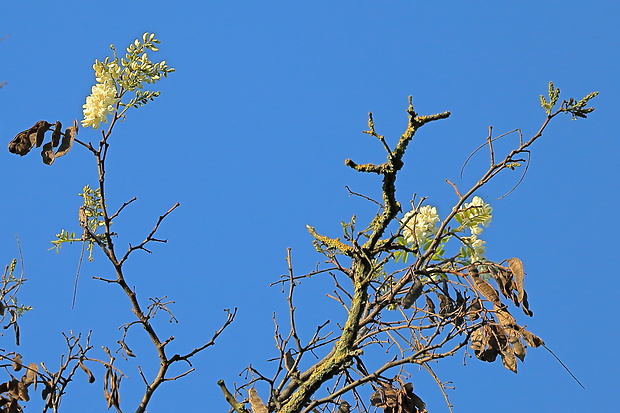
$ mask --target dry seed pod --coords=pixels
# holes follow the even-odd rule
[[[49,130],[52,124],[42,120],[37,122],[30,128],[24,131],[18,133],[8,146],[9,152],[23,156],[30,152],[30,150],[36,145],[38,148],[42,143],[45,132]]]
[[[414,303],[422,294],[422,283],[419,278],[416,278],[410,289],[402,300],[401,303],[404,309],[409,309]]]

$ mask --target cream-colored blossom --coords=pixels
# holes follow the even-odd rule
[[[427,241],[429,237],[435,234],[437,230],[437,223],[440,219],[437,213],[437,208],[427,205],[422,207],[418,210],[412,210],[405,214],[403,221],[407,223],[403,229],[403,236],[407,242],[416,245],[420,245]]]
[[[457,213],[457,220],[471,230],[472,235],[480,235],[483,230],[482,226],[488,227],[492,219],[492,208],[489,204],[484,202],[479,196],[475,196],[470,203],[463,204],[463,209]]]
[[[87,127],[91,126],[95,129],[99,128],[100,123],[107,123],[107,116],[114,112],[116,103],[121,99],[116,97],[117,91],[112,76],[100,66],[95,68],[98,83],[92,87],[91,94],[86,98],[86,102],[83,108],[84,118],[81,123],[83,127]],[[95,66],[97,66],[98,61]]]
[[[463,237],[462,240],[465,244],[465,248],[468,248],[472,262],[481,261],[485,259],[484,255],[486,251],[485,241],[480,239],[475,235],[468,237]]]

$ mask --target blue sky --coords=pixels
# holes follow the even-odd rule
[[[0,38],[0,80],[9,82],[0,90],[0,134],[6,142],[39,119],[69,121],[81,118],[81,107],[94,81],[92,62],[108,55],[111,42],[121,50],[145,31],[155,32],[162,43],[158,55],[178,71],[157,85],[163,95],[143,109],[132,111],[114,132],[109,160],[108,199],[116,207],[134,196],[139,199],[115,223],[120,245],[141,241],[160,215],[177,201],[182,205],[159,229],[169,243],[153,247],[153,255],[139,254],[129,264],[130,280],[144,297],[166,295],[178,302],[173,309],[181,324],[161,327],[177,337],[175,344],[181,352],[209,337],[224,319],[223,308],[239,307],[238,318],[216,346],[195,359],[196,373],[161,390],[148,411],[157,413],[181,406],[184,411],[227,411],[215,382],[221,378],[232,384],[247,364],[261,365],[274,355],[272,313],[285,317],[284,296],[270,284],[286,271],[286,247],[293,248],[294,268],[299,274],[312,270],[321,257],[314,252],[306,223],[331,236],[339,236],[340,222],[354,215],[367,220],[374,211],[365,201],[348,197],[344,185],[373,197],[379,194],[378,178],[358,175],[342,163],[347,157],[361,163],[383,161],[380,144],[361,133],[372,110],[378,132],[394,142],[406,126],[407,95],[422,115],[451,110],[451,118],[425,126],[416,136],[397,186],[402,203],[416,193],[446,213],[454,194],[444,179],[456,180],[463,161],[485,138],[489,124],[499,133],[521,128],[525,136],[533,134],[545,118],[538,97],[553,80],[565,99],[599,91],[593,114],[586,120],[557,119],[532,149],[532,162],[525,180],[510,196],[497,201],[519,178],[508,174],[478,194],[494,206],[494,222],[485,232],[488,257],[498,261],[515,256],[523,259],[533,319],[520,319],[550,347],[586,386],[583,391],[545,349],[530,350],[517,376],[498,365],[469,360],[464,368],[462,354],[436,367],[442,380],[451,380],[458,389],[450,394],[456,412],[479,411],[615,411],[618,361],[617,257],[618,144],[613,102],[618,95],[619,5],[612,1],[432,2],[428,1],[202,2],[155,2],[1,1]],[[15,233],[22,243],[27,280],[19,299],[36,308],[21,320],[24,360],[54,365],[65,346],[60,331],[85,332],[94,328],[93,344],[113,346],[119,335],[115,327],[130,320],[129,307],[117,290],[90,278],[110,272],[102,255],[83,265],[76,309],[69,310],[80,247],[70,245],[57,254],[47,249],[59,229],[77,230],[78,193],[85,184],[96,185],[96,167],[86,150],[77,147],[50,167],[43,165],[37,152],[23,158],[0,152],[2,203],[0,207],[0,261],[7,263],[16,256]],[[299,289],[298,304],[309,332],[327,317],[316,308],[335,308],[317,280]],[[90,386],[77,383],[63,404],[67,411],[105,411],[100,382]],[[432,412],[447,411],[439,390],[425,372],[411,366],[412,381]],[[130,364],[122,398],[129,412],[141,387],[140,377]],[[475,157],[461,185],[471,183],[487,161],[486,154]],[[80,130],[81,140],[99,139],[93,130]],[[0,348],[11,349],[10,334],[5,335]],[[133,351],[149,356],[149,347],[138,345]]]

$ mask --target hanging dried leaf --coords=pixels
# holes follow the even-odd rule
[[[482,361],[490,362],[494,362],[497,356],[500,352],[500,346],[496,338],[495,333],[490,325],[486,325],[474,331],[470,336],[470,346],[474,351],[475,356]]]
[[[19,400],[25,401],[29,401],[29,397],[26,385],[22,382],[13,377],[9,384],[9,394],[15,398]]]
[[[30,363],[27,367],[27,369],[24,375],[21,380],[27,386],[34,384],[34,388],[36,391],[36,385],[37,381],[36,381],[38,369],[38,366],[34,363]]]
[[[21,407],[20,407],[17,399],[11,399],[9,403],[9,407],[7,413],[22,413],[22,411]]]
[[[484,297],[495,305],[500,307],[503,305],[496,290],[487,282],[478,276],[473,276],[472,273],[472,277],[474,284],[475,289],[484,296]]]
[[[507,351],[501,353],[502,364],[508,369],[514,372],[515,373],[517,373],[517,364],[515,356],[513,352],[511,351]]]
[[[413,304],[421,295],[423,286],[421,281],[417,276],[414,282],[409,290],[402,300],[401,303],[404,309],[409,309]]]
[[[517,258],[512,258],[508,260],[509,267],[514,276],[515,280],[516,287],[518,294],[518,301],[522,303],[524,296],[524,289],[523,285],[524,281],[524,273],[523,264],[521,260]]]
[[[523,337],[528,345],[535,348],[542,346],[545,344],[543,340],[539,337],[526,330],[523,328],[521,328],[520,332]]]
[[[495,307],[494,310],[498,321],[502,326],[507,327],[515,326],[516,325],[516,321],[506,308],[501,308]]]
[[[260,397],[259,397],[255,388],[250,388],[249,391],[249,402],[251,406],[253,413],[268,413],[268,409],[267,408]]]
[[[525,358],[526,354],[526,350],[525,346],[521,343],[521,341],[518,336],[517,338],[516,332],[512,331],[510,334],[509,341],[513,349],[514,355],[518,358],[523,362]]]
[[[525,314],[531,317],[534,313],[529,308],[529,303],[527,297],[527,292],[524,291],[523,296],[522,303],[521,301],[523,311]]]
[[[489,272],[498,285],[499,290],[505,297],[515,301],[516,297],[513,292],[513,288],[512,274],[500,266],[491,265],[488,266]]]
[[[17,353],[16,353],[12,360],[12,367],[14,371],[20,371],[22,367],[22,358],[21,354]]]

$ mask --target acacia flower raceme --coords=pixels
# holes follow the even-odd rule
[[[402,221],[407,223],[403,229],[403,236],[407,242],[418,246],[426,242],[430,237],[436,233],[439,220],[436,207],[426,205],[421,207],[419,210],[413,210],[406,213]]]
[[[117,92],[113,78],[109,72],[102,70],[98,67],[97,62],[94,66],[98,83],[92,87],[91,94],[86,98],[86,102],[83,106],[83,110],[84,118],[81,123],[83,127],[87,127],[91,126],[95,129],[99,128],[100,123],[107,123],[107,116],[114,112],[116,103],[121,99],[116,97]]]
[[[471,230],[472,235],[480,235],[483,230],[482,226],[486,227],[490,224],[492,217],[492,208],[489,204],[484,202],[479,196],[475,196],[472,200],[472,202],[464,204],[462,210],[458,212],[455,217],[458,222]]]
[[[475,235],[468,237],[463,237],[462,239],[467,249],[471,259],[471,262],[482,261],[485,259],[484,255],[486,250],[485,241],[480,239]]]

